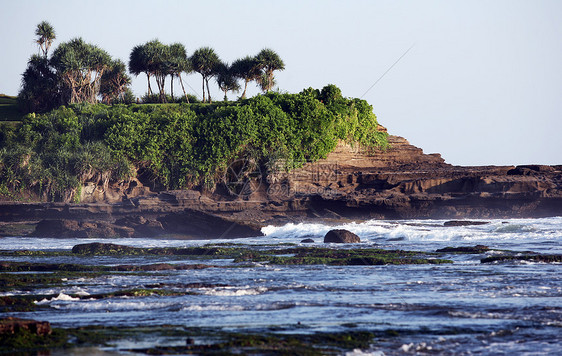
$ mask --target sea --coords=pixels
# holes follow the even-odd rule
[[[86,327],[96,325],[121,327],[175,325],[189,327],[215,328],[240,332],[261,330],[288,334],[369,331],[381,336],[375,337],[368,348],[341,351],[346,355],[391,355],[414,354],[443,355],[562,355],[562,264],[515,260],[507,262],[481,263],[481,258],[502,254],[506,250],[524,254],[528,251],[546,254],[562,254],[562,217],[534,219],[497,219],[483,225],[444,227],[445,220],[374,220],[336,225],[317,223],[303,223],[264,227],[262,237],[222,240],[188,240],[141,238],[119,239],[93,239],[9,237],[0,239],[1,250],[70,250],[74,245],[89,242],[106,242],[138,247],[182,247],[226,243],[252,248],[275,248],[291,244],[339,249],[352,248],[374,248],[431,251],[446,247],[486,245],[492,250],[479,254],[446,254],[443,258],[451,259],[455,263],[437,265],[328,266],[324,265],[290,266],[259,264],[232,267],[233,260],[215,259],[210,261],[176,257],[102,256],[81,257],[67,256],[7,256],[2,260],[103,265],[146,263],[207,263],[224,267],[182,271],[161,271],[157,273],[129,274],[70,279],[58,288],[8,291],[2,294],[44,294],[53,296],[35,302],[47,307],[31,312],[13,312],[11,316],[47,321],[56,327]],[[209,286],[182,295],[126,297],[95,299],[73,297],[144,287],[158,283],[177,287],[198,283]],[[333,228],[343,228],[356,233],[363,241],[359,244],[325,244],[322,237]],[[99,351],[114,352],[134,346],[123,339]],[[160,339],[146,341],[153,344],[172,345],[186,340]],[[310,238],[316,242],[304,245],[301,240]]]

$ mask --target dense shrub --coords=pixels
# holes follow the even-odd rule
[[[212,186],[221,179],[229,163],[240,158],[249,158],[266,169],[274,159],[288,170],[307,162],[323,158],[334,149],[339,139],[372,150],[386,147],[386,134],[377,130],[377,121],[370,105],[363,100],[344,98],[336,86],[328,86],[320,90],[309,89],[297,94],[271,93],[232,103],[196,104],[91,105],[81,104],[59,108],[43,115],[29,114],[16,131],[4,136],[1,151],[0,178],[3,184],[2,191],[14,191],[30,187],[46,198],[54,200],[71,200],[81,185],[86,181],[101,184],[126,179],[138,172],[151,179],[155,187],[178,189],[203,185]]]

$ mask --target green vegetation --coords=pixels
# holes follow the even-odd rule
[[[373,150],[386,147],[387,134],[377,131],[378,123],[370,105],[365,100],[344,98],[337,87],[330,85],[321,90],[309,89],[297,94],[282,94],[273,92],[237,102],[208,105],[197,104],[129,105],[78,104],[59,108],[43,115],[29,114],[18,128],[1,130],[0,141],[0,193],[7,197],[31,191],[42,200],[75,201],[81,187],[86,181],[105,186],[137,176],[156,189],[206,188],[213,189],[221,182],[230,163],[239,159],[248,159],[260,165],[265,172],[274,167],[288,170],[325,157],[342,140]]]
[[[247,56],[228,65],[209,47],[198,48],[190,58],[181,42],[167,45],[155,40],[133,47],[127,67],[133,75],[147,74],[148,92],[143,99],[144,105],[132,104],[135,100],[129,88],[131,81],[124,62],[113,58],[104,50],[79,38],[62,43],[49,54],[49,50],[57,36],[50,23],[42,22],[37,26],[36,35],[41,54],[32,56],[22,77],[22,86],[18,99],[21,110],[30,113],[17,125],[0,125],[0,199],[79,202],[84,183],[91,183],[105,190],[112,184],[119,184],[135,178],[155,190],[192,188],[214,190],[224,181],[229,181],[227,168],[234,162],[250,162],[268,175],[278,169],[289,170],[325,157],[342,140],[373,152],[387,145],[387,134],[377,130],[378,123],[370,105],[365,100],[344,98],[337,87],[330,85],[320,90],[309,88],[297,94],[283,94],[271,91],[275,84],[274,72],[285,69],[285,64],[276,52],[266,47],[255,56]],[[225,95],[225,102],[206,105],[195,103],[196,99],[185,92],[181,74],[195,72],[202,76],[203,102],[211,102],[209,84],[213,77]],[[0,114],[3,119],[20,119],[13,98],[0,97]],[[247,84],[254,80],[265,94],[245,100]],[[244,80],[243,98],[235,102],[227,102],[227,92],[241,90],[238,80]],[[185,94],[180,100],[174,97],[173,80],[178,79]],[[245,171],[236,181],[257,179]],[[150,84],[152,78],[156,81],[159,93],[153,93]],[[166,92],[166,80],[171,77],[170,96]],[[164,106],[145,103],[170,103]]]

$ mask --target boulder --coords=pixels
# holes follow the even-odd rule
[[[347,230],[343,229],[334,229],[336,230],[331,230],[325,235],[324,239],[324,243],[359,243],[361,239],[357,235]]]
[[[309,238],[305,239],[304,239],[300,242],[303,243],[314,243],[314,240]]]

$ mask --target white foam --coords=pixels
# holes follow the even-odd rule
[[[345,356],[383,356],[385,355],[384,352],[380,351],[364,351],[360,349],[354,349],[353,351],[347,352],[346,351]]]
[[[249,287],[237,288],[239,287],[221,287],[208,289],[202,291],[204,295],[223,296],[241,296],[258,295],[267,292],[268,289],[264,287],[251,288]]]
[[[104,300],[94,300],[96,299],[83,300],[79,303],[75,303],[64,305],[57,305],[59,309],[83,310],[90,311],[126,311],[147,310],[168,308],[177,305],[172,302],[146,301],[141,301],[137,299],[119,298],[118,299]]]
[[[298,239],[309,237],[320,239],[330,230],[336,228],[349,230],[357,234],[365,242],[395,241],[424,242],[432,241],[439,242],[477,242],[490,239],[504,241],[519,240],[543,240],[562,241],[562,217],[537,219],[491,219],[489,224],[484,225],[449,227],[443,227],[444,220],[372,220],[356,223],[355,222],[336,225],[330,225],[318,223],[290,223],[280,226],[267,226],[262,228],[265,237],[246,238],[239,241],[245,244],[260,244],[272,239],[278,242],[294,242]],[[77,244],[96,242],[113,243],[136,247],[177,247],[198,246],[210,243],[232,242],[232,240],[187,240],[165,239],[135,238],[98,238],[100,239],[13,237],[2,238],[3,249],[20,250],[50,250],[69,250]]]
[[[261,231],[268,237],[282,239],[291,239],[307,237],[323,237],[330,229],[346,229],[355,233],[360,236],[362,240],[367,241],[379,239],[393,241],[399,240],[414,241],[444,241],[475,241],[493,239],[501,240],[524,239],[539,239],[562,240],[562,217],[540,219],[518,219],[486,220],[491,223],[483,225],[478,225],[447,227],[443,226],[444,220],[425,220],[389,221],[371,220],[359,223],[349,223],[332,226],[315,223],[301,223],[297,224],[291,223],[281,226],[265,226]]]
[[[57,301],[77,301],[81,299],[76,297],[72,297],[61,292],[57,297],[54,297],[50,299],[46,299],[46,298],[40,301],[34,301],[36,302],[34,303],[39,305],[51,303]]]

